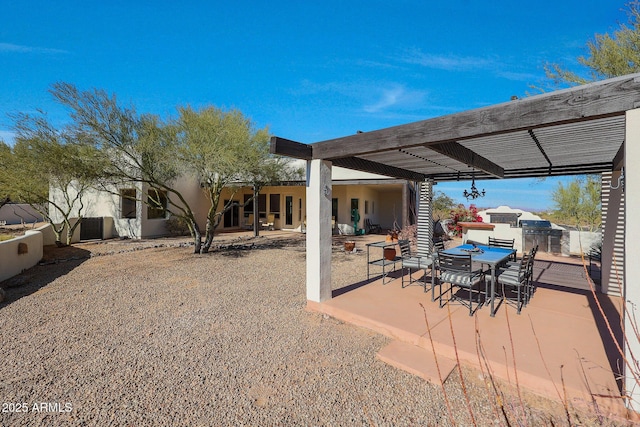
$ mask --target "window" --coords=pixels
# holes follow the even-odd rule
[[[369,212],[369,203],[366,199],[365,201],[365,214],[368,214]]]
[[[266,218],[267,216],[267,211],[266,194],[259,194],[258,197],[258,206],[259,218]]]
[[[299,204],[298,217],[298,221],[301,222],[302,220],[302,198],[299,198]]]
[[[251,194],[244,194],[244,205],[245,203],[244,210],[244,216],[247,217],[251,213],[253,213],[253,200],[249,200],[254,196]],[[249,201],[248,203],[246,202]]]
[[[153,188],[148,190],[147,209],[147,219],[162,219],[166,218],[167,212],[167,196],[165,191],[154,189]]]
[[[275,218],[279,218],[280,210],[280,194],[270,194],[269,199],[270,197],[269,206],[269,212],[275,214]]]
[[[120,189],[120,209],[121,207],[120,217],[130,219],[136,218],[136,189]]]

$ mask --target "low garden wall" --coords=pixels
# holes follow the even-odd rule
[[[8,279],[36,265],[43,258],[43,233],[49,225],[46,225],[38,229],[26,231],[24,236],[20,236],[6,241],[0,242],[0,282]]]

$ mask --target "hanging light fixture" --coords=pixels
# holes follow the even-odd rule
[[[480,193],[478,190],[475,185],[475,177],[474,158],[472,154],[472,184],[470,190],[471,191],[464,190],[463,195],[467,200],[471,199],[474,200],[480,197],[484,197],[485,196],[485,192],[484,188]]]

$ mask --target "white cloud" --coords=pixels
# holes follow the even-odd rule
[[[404,88],[400,87],[395,87],[395,88],[383,90],[380,99],[374,103],[370,105],[365,106],[364,109],[367,112],[371,113],[375,113],[385,109],[392,106],[396,105],[403,96],[405,92]]]
[[[369,115],[374,114],[378,117],[387,116],[418,120],[424,118],[424,113],[414,114],[424,110],[428,91],[408,88],[401,83],[370,81],[346,82],[330,82],[320,83],[304,80],[299,87],[291,91],[296,96],[314,96],[320,94],[331,94],[333,99],[339,99],[341,108],[345,111],[351,109],[350,114]],[[410,116],[406,114],[415,113]]]
[[[419,90],[409,90],[403,85],[395,84],[390,87],[381,89],[377,87],[372,89],[372,92],[378,93],[377,99],[363,107],[364,111],[368,113],[378,113],[392,108],[396,110],[401,109],[412,109],[416,107],[422,107],[426,96],[426,92]]]
[[[430,68],[455,71],[456,70],[485,69],[490,68],[494,66],[494,61],[490,59],[481,57],[449,55],[440,55],[425,53],[418,49],[412,49],[405,52],[399,59],[403,62],[411,64],[415,64]]]
[[[38,47],[19,45],[8,43],[0,43],[0,53],[9,53],[13,52],[18,53],[36,53],[65,54],[69,51],[58,49]]]

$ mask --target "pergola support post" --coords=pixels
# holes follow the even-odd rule
[[[417,238],[418,242],[417,249],[417,253],[421,256],[426,257],[431,256],[433,249],[433,225],[432,212],[433,190],[433,181],[428,179],[419,184],[419,190],[420,192],[417,225]]]
[[[306,290],[308,302],[319,303],[331,299],[331,263],[332,231],[331,227],[332,189],[331,173],[332,165],[331,161],[315,160],[308,160],[307,165],[306,195],[307,201],[306,211],[307,215],[306,240]]]
[[[637,280],[640,276],[640,262],[625,262],[624,267],[624,285],[623,296],[627,313],[623,313],[624,319],[624,330],[628,344],[625,348],[626,357],[631,367],[625,364],[625,389],[629,397],[628,404],[630,408],[636,411],[640,410],[640,387],[636,380],[638,376],[638,363],[640,359],[640,344],[638,338],[634,332],[634,324],[640,317],[640,288],[637,284]],[[625,167],[624,194],[640,194],[640,170],[637,166],[637,159],[640,159],[640,109],[634,109],[626,112]],[[640,197],[625,197],[625,240],[624,244],[625,250],[625,260],[640,260],[640,246],[632,236],[640,236],[640,223],[631,213],[640,211]],[[636,370],[635,374],[629,371],[631,369]]]

